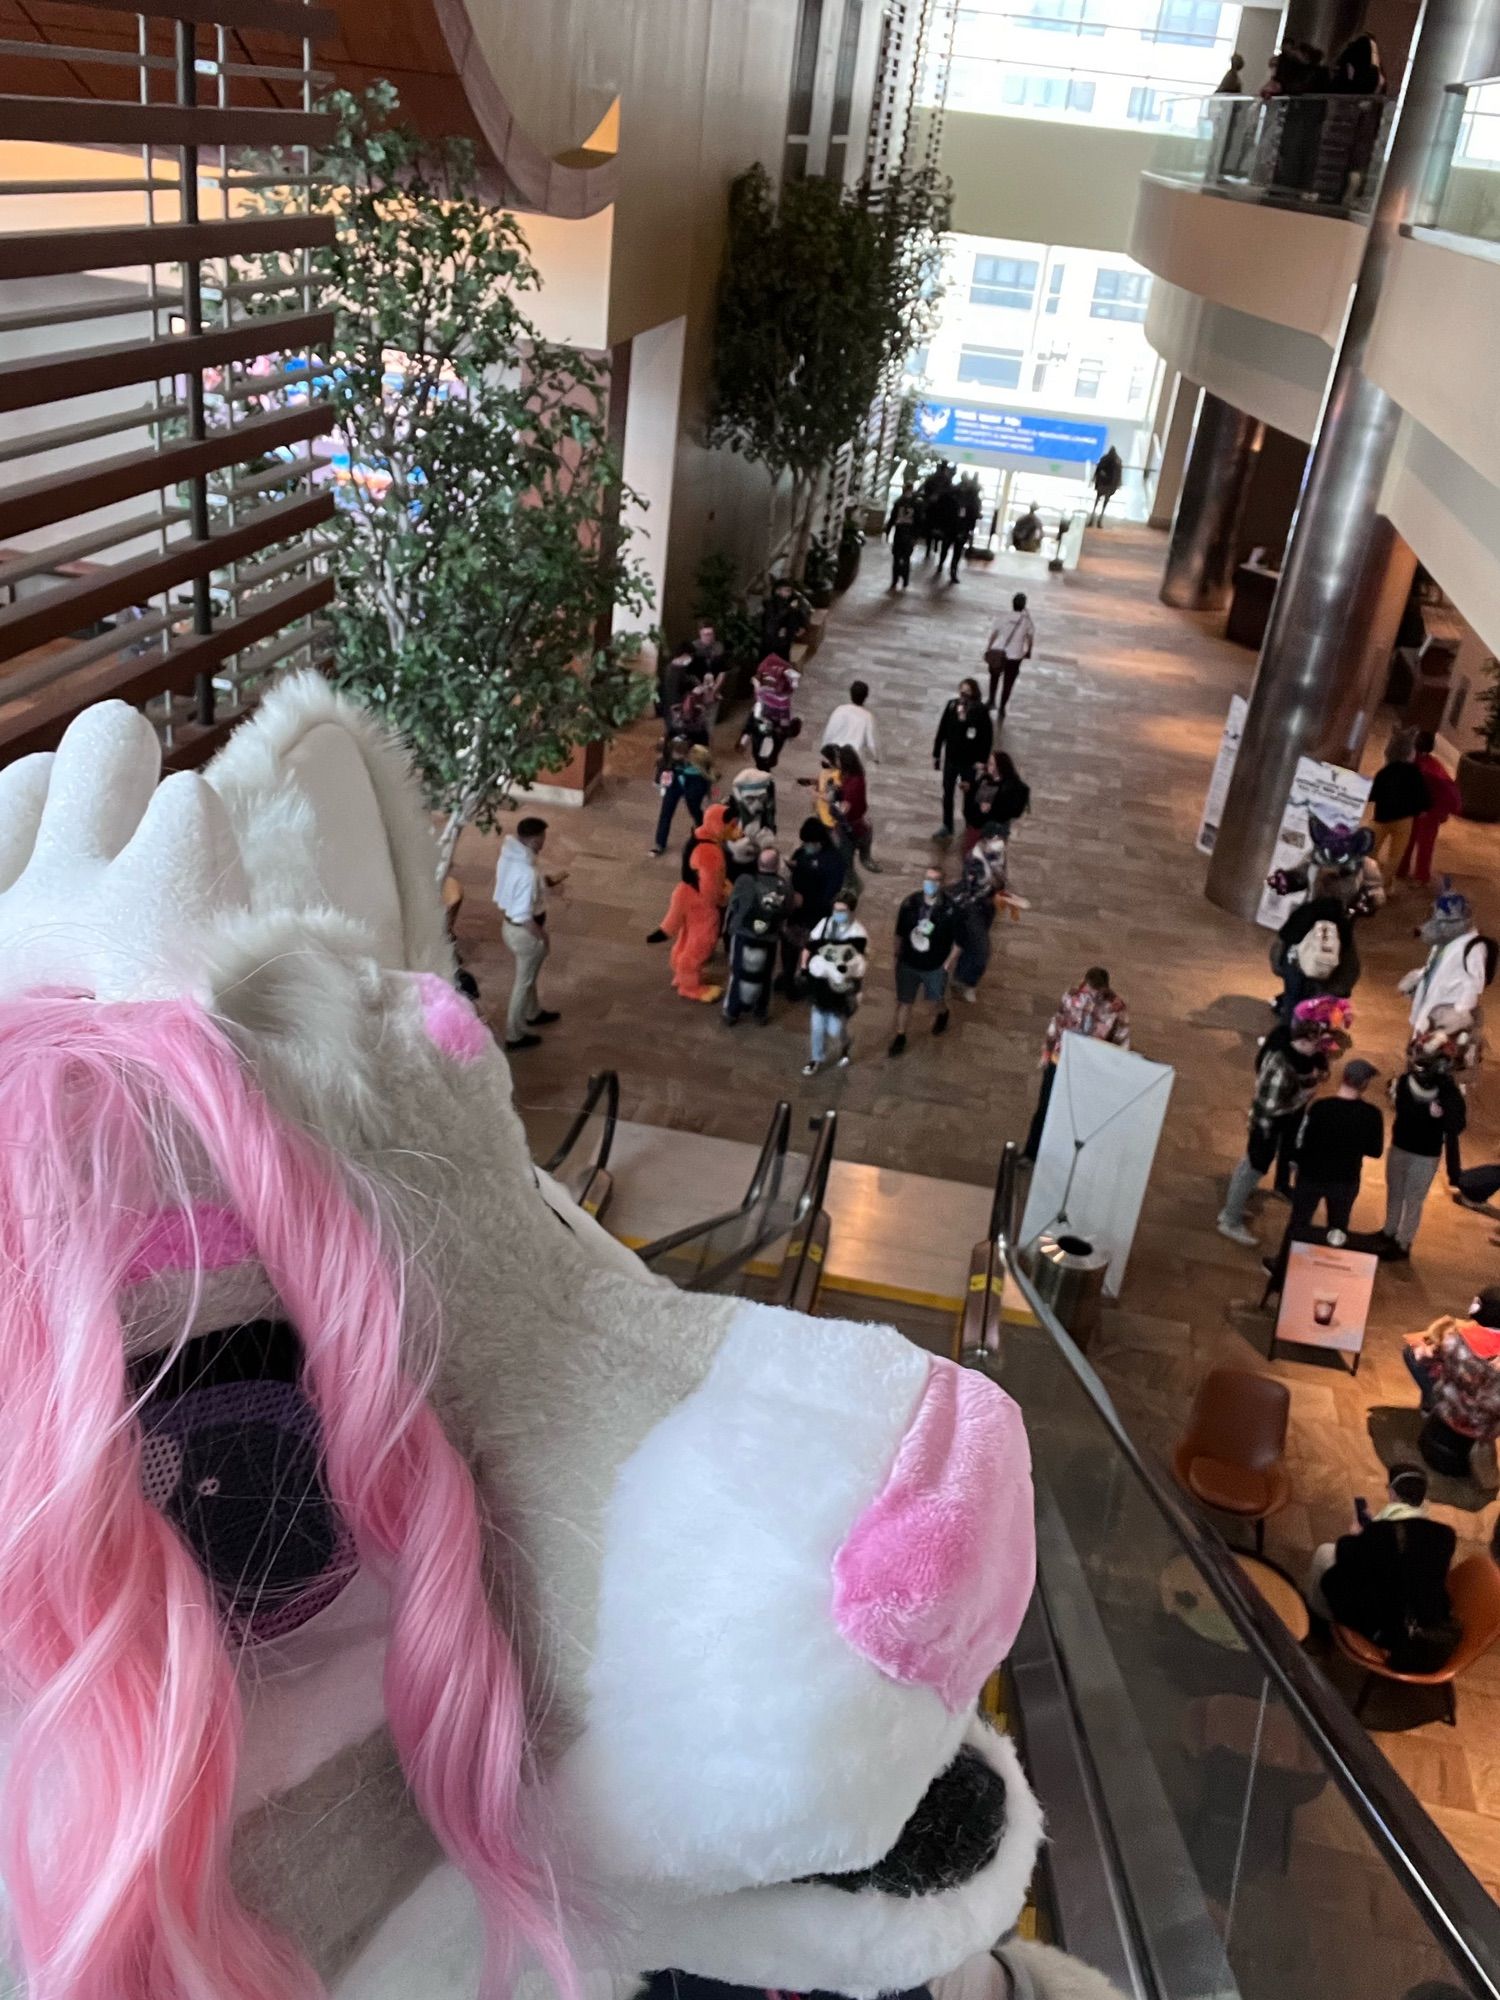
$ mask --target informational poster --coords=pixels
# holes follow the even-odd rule
[[[980,404],[923,402],[918,408],[915,421],[924,439],[932,446],[996,453],[1023,460],[1093,464],[1104,453],[1108,443],[1108,428],[1103,423],[1081,422],[1030,411],[1015,411]]]
[[[1213,851],[1224,806],[1238,753],[1248,706],[1246,698],[1237,694],[1232,697],[1207,793],[1196,841],[1197,850],[1208,855]]]
[[[1020,1240],[1029,1247],[1044,1231],[1077,1233],[1110,1258],[1104,1289],[1114,1297],[1121,1287],[1175,1074],[1172,1068],[1084,1035],[1066,1032],[1024,1214]]]
[[[1362,1349],[1379,1259],[1371,1253],[1310,1242],[1291,1243],[1275,1331],[1276,1341],[1341,1351],[1358,1357]]]
[[[1268,872],[1296,869],[1309,858],[1311,844],[1307,821],[1310,812],[1326,824],[1357,826],[1362,819],[1372,780],[1339,766],[1304,757],[1299,760]],[[1279,930],[1301,896],[1279,896],[1267,886],[1257,912],[1257,922],[1263,927]]]

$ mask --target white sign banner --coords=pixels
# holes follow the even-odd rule
[[[1172,1068],[1079,1033],[1065,1033],[1022,1224],[1022,1244],[1031,1245],[1042,1232],[1064,1230],[1081,1236],[1110,1257],[1104,1288],[1115,1297],[1122,1283],[1175,1073]]]
[[[1213,851],[1242,736],[1248,705],[1245,697],[1235,694],[1232,698],[1209,784],[1196,841],[1197,850],[1207,855]]]
[[[1297,868],[1309,859],[1311,844],[1308,822],[1309,812],[1326,824],[1356,826],[1361,823],[1372,780],[1339,766],[1304,757],[1299,760],[1268,873]],[[1279,896],[1267,886],[1257,912],[1257,923],[1278,931],[1302,896]]]
[[[1275,1341],[1324,1348],[1358,1356],[1362,1348],[1379,1259],[1373,1254],[1308,1242],[1293,1242],[1290,1249],[1275,1331]]]

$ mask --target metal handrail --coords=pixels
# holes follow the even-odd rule
[[[1036,1319],[1058,1349],[1124,1461],[1197,1566],[1229,1619],[1312,1743],[1375,1849],[1383,1856],[1474,1995],[1500,2000],[1500,1910],[1327,1681],[1246,1577],[1221,1537],[1189,1507],[1176,1485],[1137,1450],[1096,1371],[1039,1296],[1018,1261],[1011,1236],[1018,1158],[1015,1142],[1006,1143],[997,1180],[997,1254]]]
[[[703,1222],[691,1224],[643,1246],[638,1253],[642,1260],[649,1263],[732,1223],[760,1205],[770,1207],[779,1191],[790,1134],[791,1106],[783,1099],[775,1106],[749,1186],[739,1206]]]
[[[555,1176],[560,1172],[596,1110],[602,1095],[606,1100],[604,1133],[592,1165],[595,1170],[602,1170],[607,1164],[618,1120],[620,1093],[618,1073],[611,1069],[591,1075],[583,1104],[559,1146],[542,1165],[544,1171]]]
[[[791,1239],[781,1275],[782,1294],[795,1299],[799,1297],[804,1271],[813,1252],[817,1219],[823,1210],[836,1140],[837,1113],[829,1108],[816,1123],[817,1134],[806,1174],[794,1208]]]

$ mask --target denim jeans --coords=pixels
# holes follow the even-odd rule
[[[813,1006],[810,1016],[810,1052],[812,1061],[821,1064],[833,1056],[843,1053],[848,1043],[848,1017]]]

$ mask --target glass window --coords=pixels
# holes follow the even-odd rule
[[[912,350],[906,358],[905,371],[908,375],[916,377],[926,376],[929,351],[927,346],[920,346]]]
[[[847,135],[850,129],[853,93],[864,0],[846,0],[838,49],[834,85],[831,130],[835,136]]]
[[[1042,357],[1035,362],[1033,372],[1031,387],[1033,393],[1038,393],[1044,390],[1049,363],[1047,357]]]
[[[797,32],[787,126],[788,136],[805,135],[810,132],[816,79],[817,57],[822,22],[823,0],[802,0]]]
[[[1062,31],[1080,35],[1101,36],[1105,33],[1105,10],[1108,0],[1030,0],[1029,7],[1021,22],[1026,27]]]
[[[1054,264],[1049,275],[1048,291],[1043,311],[1050,316],[1058,313],[1064,276],[1064,265]]]
[[[960,354],[957,377],[960,382],[975,383],[994,388],[1013,389],[1019,385],[1023,355],[1021,350],[1006,350],[964,347]]]
[[[1131,122],[1154,123],[1156,119],[1158,92],[1149,86],[1137,85],[1130,88],[1126,118]]]
[[[1160,42],[1210,46],[1218,39],[1222,9],[1219,0],[1161,0],[1155,28],[1142,31],[1146,38]]]
[[[1079,362],[1075,383],[1075,395],[1081,399],[1097,399],[1103,374],[1103,361],[1096,359],[1084,359]]]
[[[1054,110],[1066,109],[1088,111],[1093,109],[1096,86],[1094,82],[1055,76],[1010,74],[1001,79],[1001,99],[1007,106]]]
[[[1037,261],[982,255],[975,258],[969,298],[971,304],[1029,311],[1033,303],[1039,268]]]
[[[1113,269],[1102,269],[1096,273],[1090,317],[1140,323],[1144,321],[1151,288],[1150,274]]]

